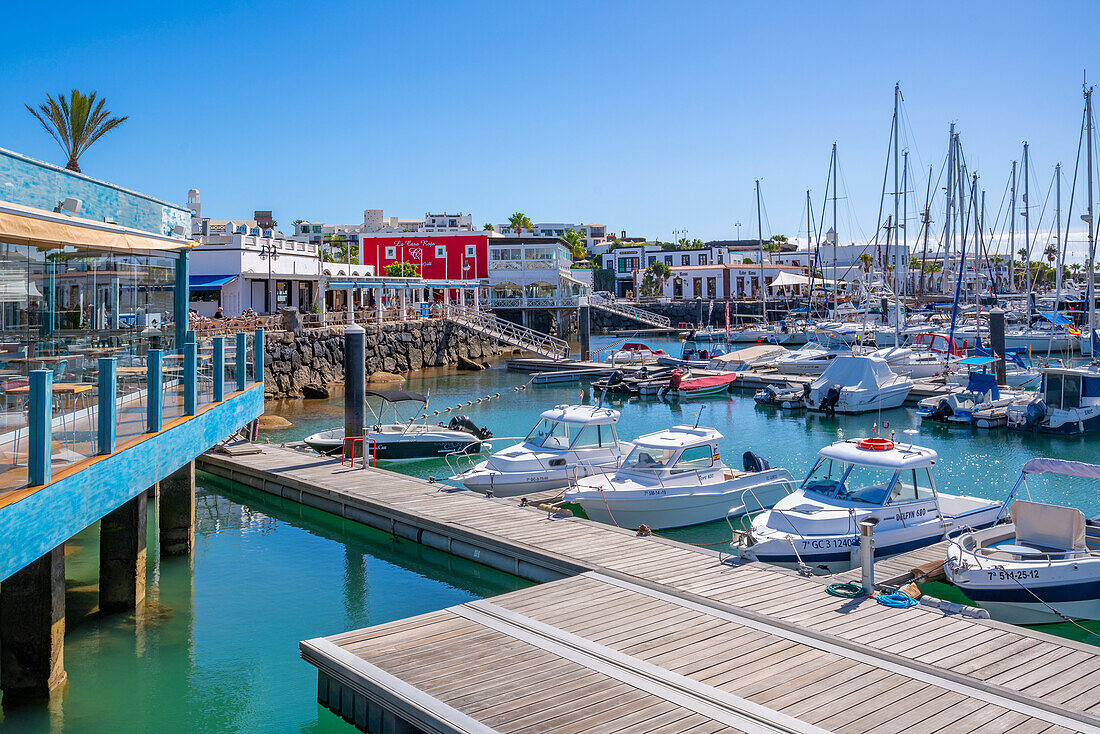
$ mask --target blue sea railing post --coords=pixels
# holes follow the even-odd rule
[[[102,455],[112,454],[116,450],[117,436],[117,357],[101,357],[98,361],[98,453]]]
[[[264,329],[256,329],[253,345],[254,355],[254,381],[260,384],[264,382]]]
[[[365,370],[365,329],[352,321],[345,329],[344,365],[345,373],[345,402],[344,451],[354,457],[354,439],[363,437],[366,423],[365,404],[366,375]],[[369,449],[363,444],[364,463]]]
[[[197,414],[197,343],[188,340],[183,346],[183,371],[184,393],[184,414],[188,416]]]
[[[158,432],[162,429],[163,417],[163,349],[150,349],[147,353],[147,432]]]
[[[247,361],[247,334],[239,331],[236,335],[236,362],[235,366],[236,386],[237,391],[244,391],[246,385]]]
[[[53,390],[52,386],[53,374],[52,370],[31,370],[30,375],[29,413],[28,477],[30,486],[36,486],[48,484],[51,478],[52,441],[52,416]]]
[[[217,336],[212,339],[213,345],[213,381],[212,385],[213,401],[216,403],[224,401],[225,385],[225,336]]]

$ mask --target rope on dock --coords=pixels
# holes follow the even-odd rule
[[[861,598],[867,595],[861,585],[853,582],[837,582],[827,585],[826,590],[827,594],[837,597],[851,599]]]

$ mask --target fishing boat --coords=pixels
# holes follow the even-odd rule
[[[811,383],[805,398],[807,408],[828,413],[856,414],[899,407],[903,404],[914,386],[912,379],[894,374],[886,361],[877,356],[838,356],[816,381]]]
[[[806,386],[789,383],[785,385],[769,385],[762,388],[754,394],[754,399],[757,404],[776,407],[791,410],[804,409],[805,405]]]
[[[614,365],[623,364],[635,364],[654,363],[661,357],[667,357],[668,353],[662,349],[652,349],[643,343],[635,342],[627,342],[609,356],[609,362]]]
[[[665,389],[657,393],[659,397],[698,398],[728,393],[731,386],[738,377],[737,373],[729,372],[720,374],[688,379],[684,379],[682,375],[673,372]]]
[[[620,466],[581,479],[564,493],[563,500],[581,505],[589,519],[629,528],[645,525],[654,530],[696,525],[721,519],[731,514],[740,515],[767,509],[793,489],[793,478],[786,469],[773,469],[750,453],[745,455],[745,471],[736,471],[722,462],[719,447],[724,436],[713,428],[680,425],[639,437],[632,442],[632,449]]]
[[[619,411],[600,406],[574,405],[560,405],[542,413],[539,421],[522,442],[496,452],[467,470],[451,477],[469,489],[498,496],[515,496],[565,487],[577,479],[606,467],[614,467],[629,448],[629,444],[618,441],[615,426],[620,417]]]
[[[1015,624],[1040,624],[1075,619],[1100,619],[1100,520],[1087,520],[1078,509],[1026,500],[1013,500],[1029,475],[1048,473],[1095,480],[1100,478],[1100,465],[1046,458],[1034,458],[1025,464],[1001,511],[1011,505],[1011,522],[980,530],[968,530],[950,538],[945,566],[946,575],[970,600],[989,611],[992,618]]]
[[[1041,369],[1042,381],[1038,396],[1029,403],[1010,408],[1007,415],[1008,426],[1013,429],[1040,433],[1075,434],[1090,432],[1100,429],[1100,364],[1093,363],[1079,367],[1050,367]]]
[[[1026,403],[1031,398],[1023,392],[1007,390],[1001,392],[996,376],[990,369],[996,360],[990,357],[969,357],[959,361],[960,365],[970,368],[968,382],[964,387],[952,389],[948,394],[929,397],[919,401],[916,413],[919,419],[951,424],[973,425],[977,414],[1006,411],[1011,405]]]
[[[938,493],[931,471],[938,458],[934,450],[910,444],[905,446],[882,436],[838,441],[820,450],[813,468],[795,491],[755,517],[749,530],[735,532],[731,547],[741,558],[822,573],[836,573],[853,567],[858,552],[860,521],[875,520],[874,553],[876,560],[936,543],[948,532],[962,528],[992,525],[1003,503],[975,497]]]
[[[407,420],[400,420],[397,406],[408,403],[419,403],[422,412],[428,401],[427,397],[418,393],[392,390],[366,390],[366,396],[381,398],[381,403],[377,412],[367,403],[377,422],[365,430],[365,438],[349,441],[345,450],[345,429],[341,427],[315,433],[303,440],[309,447],[324,455],[348,454],[357,457],[362,456],[364,451],[378,461],[410,460],[437,457],[455,453],[477,454],[493,434],[487,429],[478,427],[465,416],[454,416],[447,425],[418,422],[419,414]],[[394,421],[389,423],[382,423],[387,406],[392,410]]]

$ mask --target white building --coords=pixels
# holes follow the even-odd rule
[[[510,224],[497,224],[494,229],[505,236],[542,237],[564,237],[566,232],[571,229],[585,233],[585,246],[590,252],[594,252],[614,239],[608,237],[606,225],[596,223],[580,224],[572,224],[557,222],[544,222],[542,223],[535,223],[533,229],[524,229],[522,233],[517,234]]]
[[[662,284],[662,297],[674,300],[708,299],[759,299],[761,273],[766,287],[783,272],[795,275],[806,275],[805,268],[769,263],[765,263],[762,270],[759,264],[727,263],[697,265],[675,266],[671,268],[672,274]],[[633,289],[635,293],[640,293],[645,270],[637,270],[634,274]]]
[[[339,247],[328,244],[335,240],[342,240],[353,245],[357,244],[366,236],[385,236],[404,233],[424,233],[441,234],[470,232],[474,230],[471,214],[427,213],[424,219],[401,219],[397,217],[385,217],[382,209],[364,209],[362,224],[334,224],[304,221],[296,222],[294,234],[290,238],[299,241],[312,243],[323,247],[331,252]]]
[[[660,261],[670,267],[721,265],[730,262],[728,250],[723,246],[687,249],[667,250],[656,244],[646,244],[626,247],[617,247],[602,256],[604,268],[612,270],[616,278],[616,296],[623,297],[630,291],[637,292],[634,274],[637,270],[644,271],[648,266]]]
[[[521,237],[523,238],[489,240],[487,269],[490,306],[498,308],[535,308],[576,307],[578,295],[587,295],[590,291],[590,282],[573,274],[571,253],[565,243],[558,238]]]

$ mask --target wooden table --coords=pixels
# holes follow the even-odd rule
[[[52,387],[54,395],[78,395],[95,389],[96,385],[85,383],[54,383]],[[11,388],[7,390],[7,394],[20,396],[30,394],[30,385],[25,385]]]

